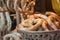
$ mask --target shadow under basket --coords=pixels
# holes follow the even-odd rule
[[[52,31],[24,31],[20,30],[20,32],[18,29],[18,31],[21,35],[21,40],[60,40],[60,30]]]

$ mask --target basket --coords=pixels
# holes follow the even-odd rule
[[[26,32],[28,31],[20,31],[22,30],[18,31],[20,30],[17,31],[21,34],[22,38],[21,36],[22,39],[20,40],[60,40],[60,30],[52,31],[32,31]]]

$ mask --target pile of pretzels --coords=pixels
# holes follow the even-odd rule
[[[53,12],[47,12],[44,14],[36,13],[32,15],[27,15],[27,19],[23,20],[22,21],[17,27],[17,31],[18,30],[31,31],[36,31],[43,30],[47,31],[54,30],[59,30],[60,28],[60,16],[57,14]]]

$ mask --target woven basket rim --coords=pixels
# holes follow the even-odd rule
[[[38,32],[44,33],[49,32],[47,33],[51,32],[49,33],[54,32],[60,32],[60,28],[59,30],[55,30],[45,31],[30,31],[20,30],[16,30],[18,31],[30,33],[40,33]]]

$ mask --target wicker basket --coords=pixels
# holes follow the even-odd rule
[[[57,31],[28,31],[30,32],[24,31],[17,31],[20,33],[22,37],[21,36],[22,40],[60,40],[60,30],[55,30]]]

